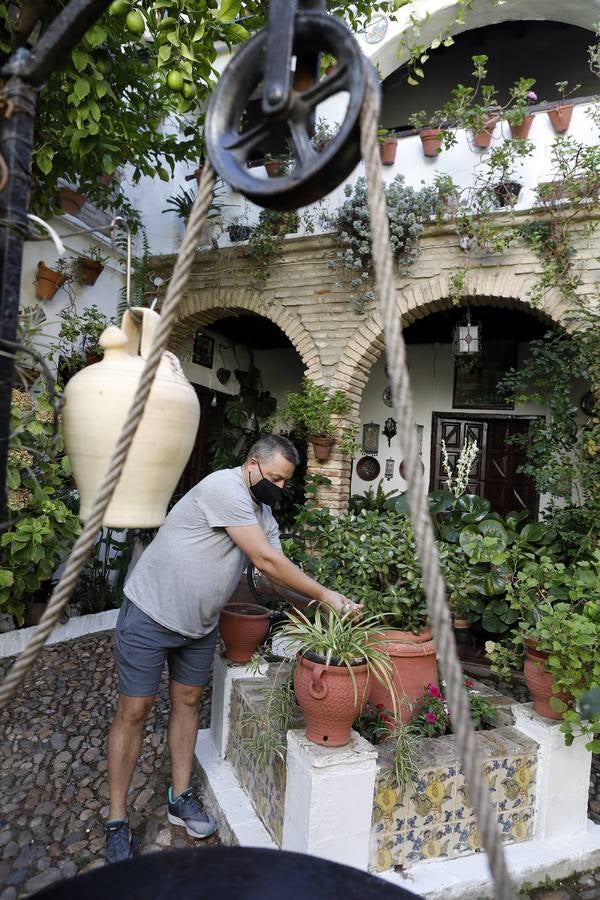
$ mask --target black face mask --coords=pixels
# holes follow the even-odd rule
[[[257,460],[258,467],[262,478],[254,485],[250,482],[249,488],[253,497],[257,502],[266,504],[271,507],[282,499],[283,495],[283,490],[273,483],[264,477],[260,464]]]

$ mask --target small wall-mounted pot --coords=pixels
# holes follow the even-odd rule
[[[493,187],[493,192],[499,207],[510,207],[514,206],[518,199],[522,186],[521,184],[511,181],[503,181]]]
[[[440,153],[442,148],[442,130],[437,128],[421,128],[419,134],[422,144],[423,152],[426,157],[433,158],[437,157]]]
[[[49,300],[53,299],[58,290],[67,282],[69,276],[45,265],[43,261],[39,260],[35,279],[36,295],[39,300]]]
[[[510,124],[511,135],[513,139],[525,139],[528,137],[535,115],[532,113],[524,117],[521,123],[517,124]]]
[[[335,439],[330,437],[314,436],[309,436],[309,440],[313,447],[315,458],[320,461],[326,461],[330,458],[333,447],[335,443]]]
[[[77,215],[80,211],[86,201],[86,196],[70,188],[63,186],[58,189],[60,207],[66,212],[73,215]]]
[[[83,256],[78,258],[77,267],[77,279],[80,284],[90,286],[95,284],[103,270],[105,266],[100,262]]]
[[[384,166],[391,166],[394,164],[396,156],[398,140],[397,138],[389,138],[384,142],[379,144],[379,149],[381,161]]]
[[[285,174],[286,163],[281,160],[266,160],[264,164],[268,176],[272,178],[275,177],[279,177]]]
[[[241,225],[230,225],[227,230],[231,242],[233,243],[248,240],[251,234],[251,229],[249,226]]]
[[[482,130],[473,134],[473,144],[475,147],[483,149],[489,147],[493,133],[500,117],[499,114],[491,114],[486,120]]]
[[[568,129],[571,121],[574,105],[561,105],[547,110],[551,122],[555,132],[560,134],[566,132]]]

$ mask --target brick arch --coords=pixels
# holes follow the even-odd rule
[[[190,332],[199,327],[207,327],[219,319],[244,314],[253,314],[264,317],[280,328],[300,357],[306,368],[305,375],[317,380],[322,379],[322,374],[318,350],[312,337],[298,316],[273,303],[269,303],[261,297],[241,290],[189,290],[180,305],[178,319],[173,329],[170,341],[170,348],[176,352]]]
[[[567,327],[563,318],[566,313],[566,305],[557,290],[549,292],[537,307],[522,298],[528,296],[535,285],[535,278],[506,274],[499,277],[492,272],[480,270],[469,272],[467,290],[460,305],[466,305],[467,300],[472,303],[526,311],[547,323]],[[353,398],[353,412],[358,413],[363,391],[373,366],[383,351],[385,345],[382,320],[378,310],[373,309],[343,351],[333,381],[336,387],[347,389]],[[453,306],[447,278],[440,277],[422,281],[414,281],[396,292],[398,312],[406,326],[428,315]]]
[[[569,4],[561,0],[528,0],[527,5],[512,0],[496,6],[480,3],[473,6],[462,24],[455,22],[460,5],[454,0],[417,0],[396,13],[396,22],[390,22],[385,38],[379,45],[363,45],[364,51],[384,78],[406,63],[409,55],[400,40],[403,34],[411,29],[410,19],[413,14],[421,21],[418,43],[426,45],[439,34],[448,31],[453,35],[484,26],[496,25],[515,19],[535,21],[554,21],[580,27],[595,33],[595,24],[598,19],[597,5],[589,0],[570,0]]]

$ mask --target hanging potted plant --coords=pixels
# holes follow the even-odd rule
[[[59,202],[63,211],[73,215],[78,215],[83,206],[86,202],[86,196],[71,188],[66,186],[62,186],[58,188]]]
[[[269,632],[271,621],[271,611],[267,608],[253,603],[237,602],[229,602],[221,611],[219,622],[219,631],[226,648],[226,656],[229,661],[239,664],[248,663]]]
[[[339,432],[341,418],[351,410],[351,400],[343,390],[331,390],[323,385],[319,385],[305,377],[302,383],[302,390],[298,393],[288,393],[278,407],[276,414],[269,422],[269,426],[272,430],[276,422],[284,424],[288,432],[292,430],[311,441],[316,459],[322,461],[328,460]]]
[[[566,97],[570,94],[579,89],[582,85],[576,85],[572,90],[567,93],[568,82],[564,81],[555,83],[561,99],[555,106],[547,110],[549,118],[556,133],[561,134],[568,130],[571,120],[574,107],[572,103],[565,103]]]
[[[514,104],[511,108],[507,109],[505,115],[510,127],[511,135],[513,139],[523,140],[527,139],[535,117],[535,113],[527,113],[527,108],[529,104],[536,103],[538,99],[537,94],[532,90],[529,90],[517,96]]]
[[[49,267],[42,261],[38,262],[35,279],[36,297],[41,300],[49,300],[53,299],[59,289],[65,286],[71,279],[66,261],[59,259],[53,268]]]
[[[485,117],[481,123],[481,128],[477,131],[473,130],[473,145],[480,149],[484,149],[490,146],[493,134],[497,124],[500,119],[500,114],[496,112],[489,112]]]
[[[108,261],[108,257],[104,256],[96,246],[85,250],[85,253],[75,258],[72,264],[72,270],[73,278],[82,285],[91,286],[95,284],[103,270],[105,265]]]
[[[431,123],[438,121],[439,113],[428,114],[424,111],[420,111],[411,115],[408,120],[410,125],[417,130],[421,140],[424,157],[435,158],[441,153],[442,147],[444,141],[445,133],[442,127],[435,126]]]
[[[376,617],[357,619],[351,613],[341,614],[331,609],[317,610],[313,620],[297,609],[294,617],[280,627],[279,633],[299,649],[294,671],[294,689],[298,703],[304,714],[308,739],[317,744],[330,747],[346,746],[350,741],[352,725],[367,704],[372,683],[377,682],[389,688],[391,666],[378,641],[382,625]]]
[[[283,176],[287,173],[288,160],[282,157],[274,157],[268,154],[265,155],[264,165],[268,175],[271,178]]]
[[[394,133],[384,128],[378,129],[379,151],[382,165],[387,166],[392,166],[395,162],[398,140]]]

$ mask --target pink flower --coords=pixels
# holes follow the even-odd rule
[[[425,716],[425,719],[428,724],[432,724],[436,722],[436,717],[434,713],[432,712],[427,712]]]
[[[536,92],[535,92],[531,90],[527,92],[527,99],[531,102],[535,102],[538,100],[538,96]]]
[[[474,683],[473,681],[469,679],[465,679],[464,681],[464,685],[467,687],[473,687]]]
[[[435,699],[441,698],[441,693],[439,689],[436,685],[430,684],[428,686],[428,692],[430,696]]]

